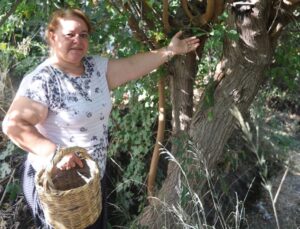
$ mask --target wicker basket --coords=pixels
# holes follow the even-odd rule
[[[85,149],[78,147],[71,147],[63,150],[56,154],[51,164],[36,174],[35,179],[38,195],[44,211],[46,222],[54,228],[61,229],[82,229],[94,223],[100,215],[102,208],[102,200],[100,182],[100,173],[97,165],[87,153]],[[77,152],[82,159],[84,165],[82,169],[78,166],[69,170],[52,170],[65,154]]]

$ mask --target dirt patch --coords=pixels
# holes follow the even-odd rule
[[[274,130],[278,132],[284,137],[278,140],[287,145],[288,149],[286,152],[281,153],[286,155],[285,157],[285,161],[282,161],[283,167],[280,171],[273,171],[277,175],[270,179],[269,187],[271,187],[273,199],[277,198],[275,204],[279,226],[277,225],[274,210],[269,192],[265,189],[262,189],[262,193],[260,194],[260,198],[256,199],[247,215],[248,228],[255,229],[300,229],[300,116],[293,114],[275,113],[266,120],[266,125],[273,124],[275,123],[270,120],[277,120],[276,126],[281,128]]]
[[[1,206],[0,219],[0,229],[33,229],[35,228],[33,222],[30,212],[22,196],[18,196],[18,197],[15,201],[11,202],[7,202]]]
[[[276,204],[277,216],[279,223],[280,228],[287,229],[300,229],[300,173],[289,172],[284,179],[283,176],[279,176],[274,179],[272,183],[272,191],[274,198],[277,191],[280,190]],[[273,229],[277,228],[276,220],[272,205],[272,202],[269,194],[265,191],[262,196],[262,198],[258,200],[253,204],[253,208],[247,218],[248,223],[250,228],[257,229]]]

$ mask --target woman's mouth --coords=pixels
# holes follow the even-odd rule
[[[79,47],[73,47],[75,48],[71,48],[71,50],[80,51],[84,50],[83,49]]]

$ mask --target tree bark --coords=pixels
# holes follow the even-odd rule
[[[210,108],[205,107],[204,98],[204,94],[200,100],[199,106],[193,118],[191,128],[189,132],[191,137],[199,150],[200,157],[205,160],[208,169],[212,169],[222,154],[224,146],[233,131],[236,121],[230,110],[235,106],[239,109],[242,114],[247,111],[264,79],[264,73],[271,63],[271,58],[273,51],[271,48],[270,39],[267,26],[269,11],[268,1],[251,1],[255,2],[256,6],[251,14],[238,16],[231,14],[227,23],[232,29],[236,28],[239,33],[239,39],[236,41],[225,38],[224,45],[223,57],[215,73],[215,77],[216,87],[214,93],[214,105]],[[212,114],[212,120],[208,119],[208,113]]]
[[[217,162],[221,158],[224,146],[233,131],[236,121],[230,110],[236,105],[242,114],[247,111],[259,89],[264,78],[264,73],[270,64],[273,51],[270,44],[270,38],[268,32],[268,25],[271,0],[267,1],[251,1],[256,5],[251,12],[237,12],[233,13],[229,11],[230,15],[227,22],[231,29],[236,28],[239,34],[239,39],[235,41],[225,38],[223,56],[215,73],[214,91],[213,95],[215,103],[210,107],[205,106],[205,93],[201,98],[196,111],[192,118],[192,86],[195,75],[195,67],[186,63],[179,67],[183,59],[179,57],[175,63],[174,77],[171,82],[171,93],[173,109],[173,127],[174,135],[177,136],[184,132],[188,133],[197,149],[197,155],[203,161],[209,170],[213,169]],[[140,219],[140,224],[149,228],[161,228],[164,226],[167,228],[181,228],[176,222],[176,218],[170,216],[175,215],[170,210],[173,206],[177,206],[180,194],[181,172],[179,168],[176,164],[171,162],[168,168],[168,175],[159,193],[156,205],[145,209],[144,213]],[[191,181],[195,190],[199,193],[207,180],[198,178],[197,182]],[[175,156],[178,151],[177,147],[173,145],[172,151]],[[210,113],[212,118],[209,118]]]
[[[193,84],[197,69],[195,52],[187,55],[175,58],[173,62],[169,64],[172,77],[170,79],[170,84],[172,108],[172,120],[173,136],[176,141],[180,141],[180,136],[188,131],[192,117],[193,111]],[[174,161],[169,161],[167,177],[158,195],[158,197],[151,200],[152,206],[146,207],[143,214],[140,218],[139,224],[151,228],[161,228],[163,224],[167,228],[175,228],[175,221],[172,216],[171,210],[173,203],[175,206],[179,199],[180,194],[179,189],[180,169]],[[181,144],[172,144],[171,152],[176,154],[182,150]]]

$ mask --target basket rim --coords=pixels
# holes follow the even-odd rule
[[[35,180],[36,188],[44,192],[59,196],[60,195],[64,195],[67,193],[71,192],[75,193],[80,192],[85,188],[91,184],[93,182],[95,182],[95,179],[99,179],[100,181],[100,170],[97,163],[94,160],[87,158],[86,159],[87,165],[90,169],[92,164],[91,176],[85,180],[87,180],[87,181],[84,185],[74,188],[67,190],[62,190],[56,189],[52,187],[46,188],[43,185],[43,181],[41,180],[43,176],[47,171],[47,168],[44,168],[39,171],[35,174]]]

